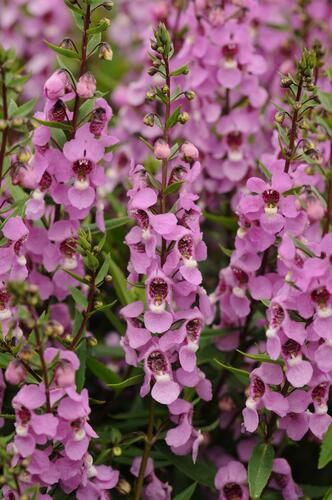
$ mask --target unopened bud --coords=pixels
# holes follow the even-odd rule
[[[167,94],[169,91],[169,87],[168,85],[164,85],[162,88],[162,93],[166,95],[167,95]]]
[[[178,117],[178,121],[180,124],[184,124],[188,122],[189,118],[189,114],[186,112],[182,112],[184,113],[180,113],[180,115]]]
[[[150,67],[147,72],[150,76],[154,76],[157,72],[157,69],[153,68],[155,67]]]
[[[122,455],[122,451],[121,447],[117,446],[114,446],[112,452],[113,450],[113,455],[116,456],[120,456]]]
[[[21,162],[22,163],[26,163],[30,160],[32,155],[29,147],[21,147],[23,146],[19,147],[17,155],[17,160]]]
[[[155,97],[155,92],[151,90],[149,90],[146,94],[146,100],[151,101],[153,101]]]
[[[156,142],[154,148],[154,152],[156,159],[163,160],[167,159],[169,156],[171,151],[169,145],[164,141],[161,140]]]
[[[69,345],[73,342],[73,337],[69,334],[67,334],[64,338],[64,342]]]
[[[23,125],[24,121],[24,119],[20,117],[16,117],[14,118],[13,118],[11,122],[13,127],[15,128],[17,127],[21,127]]]
[[[101,44],[99,51],[99,58],[104,60],[111,61],[112,61],[113,57],[113,52],[111,47],[107,42],[106,44],[105,42]]]
[[[1,119],[0,120],[0,131],[5,130],[7,126],[7,122],[5,120]]]
[[[24,344],[26,345],[23,345],[19,353],[19,358],[23,360],[24,361],[30,361],[32,357],[33,354],[32,349],[28,344]]]
[[[280,124],[282,124],[285,118],[285,113],[279,112],[277,112],[274,117],[276,122]]]
[[[91,348],[92,348],[96,347],[98,343],[97,339],[93,336],[89,336],[87,339],[87,345]]]
[[[112,277],[111,275],[107,275],[105,278],[106,283],[107,282],[111,282],[113,278]]]
[[[113,6],[114,8],[114,3],[113,1],[109,1],[104,3],[103,2],[103,7],[107,10],[112,10]]]
[[[73,41],[69,38],[64,38],[60,44],[59,46],[62,48],[69,50],[73,50],[74,48]]]
[[[293,83],[291,78],[287,77],[281,79],[281,87],[285,88],[289,88],[292,84]]]
[[[196,93],[194,91],[190,90],[185,92],[185,96],[188,100],[192,100],[196,97]]]
[[[120,495],[129,495],[132,489],[130,483],[124,479],[120,479],[120,480],[117,485],[116,488]]]
[[[152,113],[150,113],[146,115],[145,116],[143,120],[143,121],[146,126],[153,127],[154,125],[154,114]]]
[[[93,97],[96,90],[96,80],[94,76],[91,72],[85,72],[79,79],[76,90],[77,90],[77,94],[81,97],[87,99]]]

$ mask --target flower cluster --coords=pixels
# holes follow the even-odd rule
[[[117,485],[119,473],[106,466],[93,464],[93,458],[88,452],[89,442],[98,436],[88,422],[90,410],[87,390],[83,389],[80,394],[76,391],[75,380],[75,373],[79,367],[79,360],[74,352],[49,347],[45,350],[43,358],[47,364],[54,367],[53,381],[46,391],[44,384],[24,384],[12,400],[12,405],[15,412],[15,438],[6,446],[11,467],[21,468],[16,485],[18,490],[23,492],[29,487],[38,485],[47,489],[59,483],[63,491],[68,494],[76,490],[76,499],[95,498]],[[11,383],[23,382],[27,375],[22,374],[22,368],[13,360],[8,366],[6,372],[6,379]],[[3,490],[6,495],[14,494],[14,491],[7,487]]]
[[[25,96],[32,98],[39,97],[38,90],[46,77],[52,69],[54,61],[49,52],[44,50],[44,39],[54,43],[64,36],[70,25],[70,17],[67,8],[62,0],[57,0],[54,2],[45,2],[38,0],[15,0],[9,3],[5,2],[1,5],[2,14],[0,24],[0,43],[6,48],[14,47],[17,54],[25,63],[26,71],[31,73],[32,77],[27,83],[24,89]],[[20,29],[23,24],[25,29]]]
[[[122,309],[121,313],[127,322],[126,334],[122,341],[128,363],[136,366],[140,361],[144,361],[145,378],[140,393],[143,398],[149,393],[152,385],[151,396],[157,402],[168,405],[172,420],[179,425],[167,432],[166,441],[176,453],[183,454],[192,448],[195,458],[201,434],[192,428],[192,404],[178,397],[184,387],[193,387],[203,400],[211,399],[211,385],[197,365],[197,352],[203,327],[210,314],[209,300],[202,286],[202,276],[197,263],[206,259],[206,249],[199,226],[201,212],[196,203],[198,197],[193,186],[201,171],[198,149],[188,141],[180,146],[178,142],[171,146],[169,138],[169,130],[172,126],[174,113],[179,114],[178,109],[173,111],[171,106],[173,90],[169,62],[174,51],[165,27],[161,24],[151,44],[155,54],[153,60],[156,68],[159,60],[160,73],[165,72],[165,83],[161,90],[156,86],[156,93],[164,96],[165,112],[165,121],[161,128],[162,137],[155,141],[153,151],[155,159],[161,161],[161,172],[154,176],[141,165],[132,165],[130,172],[132,187],[129,191],[128,214],[137,222],[127,235],[126,242],[130,250],[129,276],[128,281],[131,286],[144,286],[146,306],[142,300],[133,302]]]
[[[327,402],[330,383],[330,343],[329,326],[332,314],[329,260],[331,237],[319,223],[324,211],[320,198],[316,196],[322,184],[322,174],[315,173],[314,166],[324,160],[312,145],[310,152],[307,145],[308,137],[298,137],[298,131],[305,119],[308,103],[315,99],[316,91],[312,82],[316,61],[314,53],[304,52],[298,66],[297,74],[288,86],[296,88],[296,98],[290,118],[289,136],[280,140],[281,150],[285,155],[285,160],[268,157],[265,172],[268,177],[267,181],[257,177],[251,177],[246,184],[247,192],[242,195],[238,203],[239,227],[229,267],[220,272],[218,287],[213,296],[220,306],[221,326],[232,326],[245,333],[260,300],[268,304],[266,319],[266,342],[259,347],[259,352],[266,352],[268,361],[251,371],[249,393],[243,413],[245,429],[253,433],[259,425],[261,410],[267,409],[279,417],[279,425],[292,440],[299,440],[310,430],[317,438],[322,439],[332,419],[328,414]],[[220,349],[233,349],[240,341],[239,335],[230,334],[228,339],[222,339],[219,344]],[[266,428],[267,437],[271,436],[271,427],[275,422],[272,418]],[[321,147],[324,154],[325,143]]]

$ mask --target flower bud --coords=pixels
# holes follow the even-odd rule
[[[69,38],[64,38],[60,44],[60,47],[69,50],[73,50],[74,48],[73,41]]]
[[[182,112],[184,113],[180,113],[180,115],[178,117],[178,121],[180,124],[184,124],[188,122],[189,118],[189,114],[186,112]]]
[[[93,336],[89,336],[88,338],[87,336],[87,345],[91,348],[97,347],[98,343],[97,339]],[[101,305],[100,307],[102,307]]]
[[[54,377],[55,384],[60,387],[64,388],[69,387],[74,385],[75,381],[75,371],[72,365],[68,361],[64,360],[62,360],[58,365],[55,370]]]
[[[149,90],[146,94],[146,100],[151,101],[153,101],[155,97],[155,92],[151,90]]]
[[[183,144],[181,148],[181,152],[183,153],[184,160],[190,163],[199,159],[199,154],[198,149],[191,143],[187,142]]]
[[[113,455],[117,457],[122,455],[122,451],[121,447],[117,446],[115,446],[112,451],[113,451]]]
[[[145,116],[143,120],[143,121],[146,126],[153,127],[154,125],[154,114],[152,113],[150,113],[146,115]]]
[[[22,126],[24,122],[24,119],[21,117],[16,117],[12,119],[11,123],[14,128],[18,128]]]
[[[81,97],[86,99],[89,98],[93,97],[94,94],[96,90],[96,80],[92,73],[88,72],[87,72],[81,76],[77,84],[77,94]]]
[[[196,96],[196,93],[194,91],[190,90],[185,92],[185,96],[189,101],[193,100]]]
[[[158,141],[157,141],[154,147],[154,153],[156,158],[160,160],[164,160],[168,158],[170,154],[171,151],[169,145],[164,141],[160,141],[162,140]]]
[[[120,480],[118,483],[116,488],[120,495],[129,495],[131,491],[131,486],[129,482],[124,479],[120,479]]]
[[[12,360],[8,365],[5,372],[5,377],[8,382],[14,385],[17,385],[21,383],[26,380],[27,374],[27,372],[24,366],[20,361],[16,360]]]
[[[47,98],[51,100],[56,100],[62,97],[66,92],[66,91],[70,86],[67,75],[64,71],[60,70],[52,74],[50,78],[45,82],[44,89],[44,93]]]
[[[7,126],[7,122],[5,120],[1,119],[0,120],[0,131],[1,131],[5,130]]]
[[[281,87],[284,88],[289,88],[292,84],[293,83],[291,78],[287,77],[281,79]]]
[[[103,3],[103,7],[107,10],[112,10],[112,9],[114,6],[114,2],[112,1],[108,1]]]
[[[17,160],[22,163],[27,163],[31,158],[32,154],[30,148],[26,146],[27,147],[20,146],[18,150],[17,156]]]
[[[281,112],[278,112],[276,113],[274,118],[275,118],[276,123],[282,124],[285,118],[285,114]]]
[[[113,57],[113,52],[111,46],[107,43],[102,43],[99,50],[99,58],[104,60],[111,61],[112,61]]]

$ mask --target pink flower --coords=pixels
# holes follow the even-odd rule
[[[88,72],[86,72],[80,77],[78,81],[76,90],[78,95],[83,98],[88,99],[88,98],[92,98],[96,90],[96,80],[92,73]]]

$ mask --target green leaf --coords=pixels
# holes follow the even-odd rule
[[[70,293],[76,304],[80,306],[84,309],[87,309],[88,305],[88,303],[87,299],[79,289],[73,287],[69,287],[70,291]]]
[[[63,48],[51,43],[46,40],[45,39],[45,44],[56,53],[69,58],[79,60],[79,55],[73,50]]]
[[[212,489],[214,488],[214,478],[216,473],[216,469],[213,463],[208,464],[206,459],[204,462],[197,462],[194,464],[190,456],[181,457],[183,456],[174,455],[164,443],[157,445],[157,448],[168,461],[176,467],[176,469],[198,483],[208,487]]]
[[[131,292],[128,290],[127,281],[122,271],[113,259],[110,256],[109,263],[109,267],[113,282],[116,293],[122,305],[127,305],[133,300]]]
[[[79,8],[77,4],[73,4],[70,0],[64,0],[65,3],[68,7],[70,9],[74,12],[82,16],[84,15],[84,14],[83,10]]]
[[[257,445],[254,449],[248,464],[248,478],[250,494],[251,498],[255,499],[259,499],[268,481],[272,471],[273,461],[275,455],[273,445],[265,443],[262,443]]]
[[[121,217],[114,219],[109,219],[105,221],[105,231],[108,232],[113,230],[117,228],[128,224],[132,222],[132,221],[133,220],[126,216],[125,217]],[[100,230],[97,225],[97,224],[93,223],[95,224],[91,224],[83,226],[83,229],[88,230],[90,230],[91,234],[94,234],[100,232]]]
[[[120,381],[120,377],[108,367],[96,359],[92,357],[88,357],[86,361],[87,363],[87,367],[98,379],[107,384],[118,384]]]
[[[166,188],[164,192],[165,196],[169,196],[169,195],[177,193],[180,189],[184,182],[185,181],[179,181],[171,184]]]
[[[77,391],[80,393],[84,386],[85,380],[86,367],[87,349],[86,343],[84,340],[80,345],[76,351],[76,353],[79,359],[80,363],[79,369],[77,370],[76,375],[76,381]]]
[[[197,483],[194,483],[180,493],[173,497],[173,500],[190,500],[192,497],[196,489],[197,485]]]
[[[96,278],[96,284],[97,286],[102,283],[104,279],[108,273],[110,265],[110,254],[106,255],[104,263],[103,263],[98,272]]]
[[[224,254],[225,255],[228,257],[231,257],[233,252],[234,251],[225,247],[220,244],[219,243],[219,247]]]
[[[109,385],[108,386],[114,389],[124,389],[138,384],[142,382],[144,378],[144,377],[143,373],[139,375],[135,375],[131,377],[120,382],[107,384]]]
[[[238,349],[236,349],[236,351],[245,357],[249,358],[259,362],[264,362],[272,364],[279,364],[280,366],[284,366],[284,361],[281,359],[272,360],[268,355],[262,354],[250,354],[242,351]]]
[[[331,112],[332,110],[332,98],[330,93],[318,90],[318,96],[322,106],[326,111]]]
[[[16,116],[23,117],[30,114],[34,108],[37,100],[36,98],[33,98],[15,109],[11,115],[11,118],[16,117]]]
[[[292,240],[296,248],[300,249],[301,251],[310,257],[317,257],[314,252],[310,249],[300,240],[294,237],[292,237]]]
[[[7,367],[9,363],[13,358],[12,358],[11,354],[7,353],[0,353],[0,368],[4,368],[3,369],[7,368]]]
[[[326,492],[324,495],[323,500],[332,500],[332,487],[330,487]],[[318,497],[311,497],[313,498],[317,498],[321,496],[319,495],[316,496]]]
[[[247,385],[249,382],[249,372],[246,371],[223,363],[217,359],[214,359],[214,362],[218,364],[218,365],[234,374],[237,378]]]
[[[236,231],[238,226],[237,222],[237,218],[232,216],[227,216],[215,214],[210,213],[204,210],[203,215],[206,219],[216,223],[223,227],[232,231]]]
[[[94,50],[97,45],[101,42],[102,36],[100,32],[99,33],[95,33],[95,34],[90,36],[89,39],[87,46],[87,51],[88,55],[92,50]]]
[[[183,65],[170,73],[170,76],[176,76],[185,75],[189,73],[189,69],[187,65]]]
[[[324,499],[329,498],[329,500],[331,500],[332,499],[332,495],[329,497],[327,496],[330,490],[330,495],[332,492],[332,487],[324,486],[309,485],[305,484],[300,484],[300,486],[304,494],[305,495],[311,499],[320,498],[324,497]]]
[[[180,115],[181,111],[181,107],[179,106],[178,106],[167,120],[166,125],[167,128],[171,128],[177,123],[179,115]]]
[[[66,123],[60,122],[48,121],[39,119],[34,117],[33,120],[37,121],[40,124],[47,126],[51,128],[55,128],[60,129],[67,131],[72,131],[72,126]]]
[[[89,35],[93,35],[101,33],[107,30],[110,25],[108,21],[108,19],[104,18],[105,19],[101,19],[97,25],[95,26],[90,27],[87,31],[88,36]]]
[[[138,139],[142,142],[153,152],[154,152],[154,148],[147,139],[145,139],[142,135],[138,135]]]
[[[331,461],[332,461],[332,425],[331,423],[323,439],[321,446],[318,465],[318,469],[322,469],[323,468]]]
[[[319,192],[315,186],[311,186],[310,189],[321,202],[324,208],[326,209],[327,207],[327,203],[325,199],[321,193]]]
[[[270,183],[271,180],[272,178],[272,175],[266,166],[259,160],[257,160],[257,165],[259,169]]]
[[[65,269],[63,269],[63,271],[74,279],[83,284],[88,284],[86,280],[81,276],[77,275],[77,274],[72,272],[72,271]]]

